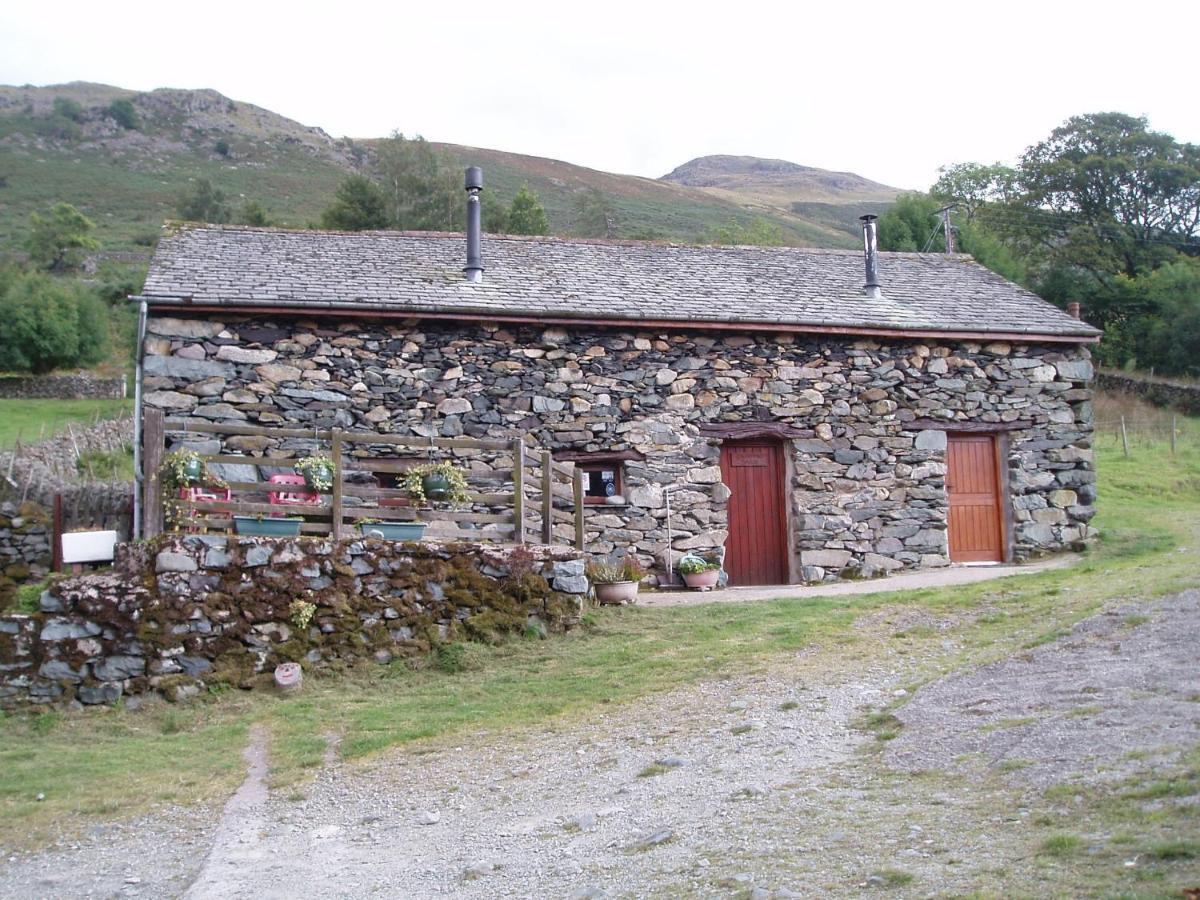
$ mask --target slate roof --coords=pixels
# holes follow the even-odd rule
[[[141,297],[154,306],[181,304],[332,310],[359,310],[550,320],[672,321],[871,333],[885,331],[1028,335],[1063,340],[1094,339],[1100,332],[961,255],[881,253],[879,265],[882,297],[864,297],[862,252],[773,247],[701,247],[625,241],[595,241],[484,235],[484,281],[475,285],[464,280],[465,240],[462,234],[391,232],[346,233],[218,226],[171,226],[157,247]]]

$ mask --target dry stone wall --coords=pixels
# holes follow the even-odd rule
[[[0,398],[9,399],[80,399],[123,398],[127,396],[127,383],[125,378],[103,378],[84,372],[69,374],[34,376],[14,376],[0,377]]]
[[[362,658],[381,662],[425,654],[438,645],[468,639],[488,641],[513,633],[559,631],[578,621],[588,584],[580,554],[565,548],[517,548],[477,544],[442,544],[372,540],[334,542],[316,539],[281,540],[194,535],[160,538],[144,544],[123,545],[112,572],[58,579],[42,595],[38,615],[0,615],[0,707],[17,707],[32,703],[102,703],[154,691],[176,700],[217,684],[248,688],[270,683],[272,669],[281,662],[298,662],[308,670],[334,670]]]
[[[811,582],[947,563],[946,429],[982,426],[1007,429],[1014,554],[1017,559],[1081,544],[1091,536],[1095,476],[1091,444],[1091,363],[1087,349],[1070,346],[950,341],[934,343],[739,333],[642,331],[414,321],[292,321],[228,317],[219,321],[157,317],[150,320],[145,365],[145,402],[176,415],[253,424],[371,429],[403,434],[510,438],[528,432],[543,448],[636,453],[643,457],[625,462],[625,492],[607,505],[587,509],[589,551],[630,551],[662,570],[667,535],[664,489],[671,485],[673,550],[721,550],[726,540],[728,490],[721,480],[719,439],[704,436],[700,426],[721,423],[777,422],[791,426],[789,509],[795,575]],[[245,443],[227,442],[249,454],[270,454],[270,442]]]
[[[1143,375],[1132,375],[1122,372],[1109,370],[1097,372],[1097,385],[1104,390],[1117,391],[1134,395],[1156,406],[1175,409],[1190,415],[1200,415],[1200,385],[1175,382]]]

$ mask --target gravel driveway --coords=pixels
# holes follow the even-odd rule
[[[356,765],[332,763],[298,794],[265,796],[252,776],[218,825],[211,811],[189,810],[104,830],[67,849],[9,859],[0,871],[2,896],[375,897],[732,897],[846,896],[877,888],[912,896],[1021,889],[1031,825],[1017,798],[1034,787],[1068,780],[1124,777],[1137,768],[1169,764],[1200,739],[1200,710],[1193,637],[1200,629],[1200,593],[1192,591],[1156,603],[1134,604],[1084,620],[1068,636],[1004,661],[937,679],[908,699],[901,686],[921,674],[920,661],[882,641],[861,648],[816,647],[757,672],[650,697],[585,720],[563,721],[518,733],[478,733],[405,747]],[[900,735],[886,747],[860,725],[864,711],[902,700]],[[252,771],[263,762],[251,749]]]

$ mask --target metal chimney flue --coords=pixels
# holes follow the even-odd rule
[[[863,231],[865,258],[865,276],[864,292],[867,297],[876,298],[881,297],[881,287],[879,282],[878,263],[877,230],[876,222],[877,215],[861,215],[860,220],[863,224]]]
[[[482,168],[472,165],[465,170],[465,187],[467,194],[467,219],[466,226],[467,248],[467,259],[464,271],[467,280],[475,283],[482,282],[484,269],[482,259],[481,242],[481,195],[483,188],[483,179]]]

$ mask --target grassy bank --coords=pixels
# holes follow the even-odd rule
[[[240,753],[249,723],[262,722],[272,735],[272,778],[277,785],[297,781],[321,762],[328,733],[342,734],[342,754],[357,757],[411,741],[470,731],[501,729],[585,714],[655,692],[787,662],[799,649],[820,645],[830,665],[845,666],[870,652],[872,638],[852,626],[858,618],[886,607],[926,609],[938,615],[964,614],[954,632],[955,656],[946,667],[992,658],[1049,640],[1109,599],[1160,595],[1200,584],[1200,441],[1190,440],[1172,457],[1165,442],[1141,444],[1127,460],[1119,447],[1103,446],[1100,457],[1103,544],[1075,567],[964,587],[874,595],[661,609],[633,608],[605,609],[589,614],[587,627],[547,641],[515,640],[498,647],[470,646],[458,661],[429,662],[425,668],[364,666],[351,677],[309,680],[304,695],[288,699],[231,692],[189,706],[148,708],[132,715],[118,710],[92,710],[80,715],[9,716],[0,725],[0,841],[22,843],[88,814],[136,811],[158,803],[222,799],[241,777]],[[940,635],[887,635],[915,653],[943,657]],[[1187,421],[1188,434],[1200,436],[1196,421]]]
[[[119,399],[69,400],[52,400],[46,399],[24,400],[0,399],[0,449],[12,448],[18,439],[24,444],[29,444],[65,431],[68,424],[86,424],[96,418],[114,418],[132,411],[132,401]]]

